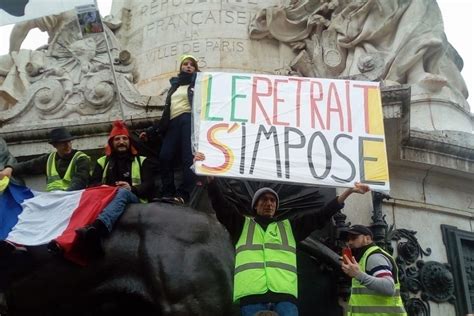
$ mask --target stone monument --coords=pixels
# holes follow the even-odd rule
[[[137,78],[132,57],[128,51],[122,50],[111,29],[106,26],[105,33],[92,34],[85,36],[81,34],[74,11],[23,22],[14,26],[10,42],[10,54],[0,57],[0,115],[1,135],[7,141],[14,156],[28,156],[33,153],[48,152],[46,141],[48,130],[58,126],[67,126],[75,136],[84,136],[95,137],[107,130],[109,124],[102,124],[119,118],[136,119],[147,117],[147,109],[155,107],[162,103],[161,98],[141,95],[133,85]],[[47,45],[34,51],[18,49],[29,31],[34,28],[39,28],[44,31],[48,31],[50,37]],[[79,148],[84,150],[97,148],[85,137],[79,137]],[[107,25],[116,30],[121,24],[111,20]],[[25,147],[18,143],[28,141],[33,147]],[[104,142],[93,139],[99,143]]]
[[[462,59],[446,39],[440,11],[435,0],[152,0],[114,0],[112,29],[106,32],[116,73],[116,84],[106,60],[108,55],[103,37],[81,37],[65,13],[58,18],[61,22],[47,29],[51,36],[48,47],[32,52],[26,51],[14,52],[0,59],[0,113],[1,135],[8,142],[13,155],[21,158],[48,151],[47,132],[51,127],[68,126],[78,139],[78,149],[97,150],[105,141],[104,136],[111,120],[122,116],[136,128],[160,116],[164,90],[168,87],[168,79],[178,72],[178,57],[185,52],[197,56],[201,70],[249,73],[259,73],[379,81],[382,85],[382,95],[391,187],[390,200],[375,195],[373,200],[362,197],[346,205],[347,222],[367,224],[381,229],[378,238],[397,241],[409,280],[417,273],[432,281],[411,284],[431,284],[421,288],[409,287],[406,298],[413,315],[452,315],[469,304],[452,305],[452,287],[458,292],[473,282],[472,276],[452,282],[448,271],[443,264],[426,264],[420,259],[447,262],[450,258],[443,243],[441,225],[448,223],[467,234],[473,234],[472,221],[474,210],[474,149],[473,118],[467,101],[468,91],[460,73],[463,64]],[[438,275],[444,275],[440,283],[448,284],[446,295],[441,295],[435,286]],[[346,217],[340,216],[336,219],[337,227],[344,227]],[[13,82],[18,82],[15,92],[7,87]],[[395,231],[387,232],[387,225],[394,225]],[[50,24],[38,20],[37,27]],[[422,250],[429,246],[431,251]]]
[[[133,1],[115,0],[112,12],[123,20],[123,27],[116,33],[121,44],[135,57],[140,78],[136,86],[141,93],[154,96],[168,86],[168,79],[177,72],[177,57],[185,52],[196,55],[201,70],[252,73],[260,73],[381,81],[391,185],[390,200],[375,195],[373,200],[362,198],[346,206],[347,221],[381,227],[381,239],[387,238],[387,224],[403,230],[389,234],[402,246],[401,256],[407,256],[405,248],[431,247],[431,252],[418,251],[407,260],[406,271],[415,271],[412,265],[424,255],[426,260],[448,261],[442,239],[441,224],[450,223],[460,229],[472,232],[471,221],[474,210],[474,138],[472,133],[473,119],[467,99],[468,91],[460,73],[463,64],[462,59],[446,39],[440,10],[435,0],[354,1],[350,0],[286,0],[282,1],[230,0],[187,0]],[[407,303],[412,315],[453,315],[452,290],[447,288],[444,296],[434,292],[428,285],[414,294],[407,289]],[[436,280],[436,273],[426,272],[434,264],[420,265],[420,275]],[[337,218],[338,225],[343,227],[344,218]],[[409,243],[401,242],[406,236],[410,239]],[[440,268],[444,279],[448,272]],[[416,239],[408,232],[418,232]]]

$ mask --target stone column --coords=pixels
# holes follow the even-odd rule
[[[248,30],[249,24],[252,18],[259,9],[281,3],[277,0],[133,0],[131,1],[114,3],[113,12],[120,12],[120,5],[126,6],[125,10],[121,10],[122,14],[123,26],[119,33],[122,43],[132,54],[137,62],[137,68],[140,78],[137,87],[142,94],[155,95],[168,86],[168,79],[177,73],[178,64],[177,60],[181,54],[188,53],[198,58],[200,70],[224,71],[253,73],[272,73],[277,68],[281,67],[282,60],[291,60],[290,56],[279,56],[283,54],[292,54],[291,50],[280,50],[280,44],[272,39],[257,41],[249,39]]]

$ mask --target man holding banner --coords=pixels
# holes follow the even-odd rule
[[[297,302],[298,296],[296,250],[296,242],[304,239],[312,233],[315,229],[323,227],[335,213],[344,207],[344,201],[353,193],[363,194],[369,191],[369,187],[364,184],[356,183],[354,187],[346,189],[343,193],[323,207],[319,212],[306,214],[297,218],[281,220],[275,219],[279,204],[279,196],[275,191],[267,187],[261,188],[254,193],[251,204],[253,217],[245,217],[237,211],[236,207],[225,199],[218,185],[209,177],[208,193],[217,218],[226,228],[230,234],[236,249],[233,298],[235,302],[239,302],[243,316],[254,316],[258,311],[271,310],[276,312],[281,316],[289,316],[298,315]],[[198,159],[203,157],[198,154]]]
[[[254,217],[245,217],[224,199],[217,185],[211,182],[209,186],[209,196],[218,218],[228,230],[236,247],[236,260],[234,286],[234,301],[240,301],[242,315],[252,315],[262,310],[274,310],[280,315],[296,315],[297,285],[296,242],[305,239],[313,230],[321,227],[339,210],[343,208],[345,199],[353,193],[365,194],[370,188],[380,191],[388,191],[390,187],[379,83],[375,82],[278,76],[259,74],[200,72],[196,79],[193,111],[194,123],[193,148],[197,148],[195,169],[198,175],[293,183],[347,188],[343,193],[316,213],[306,214],[298,218],[280,221],[275,218],[279,202],[278,194],[270,188],[262,188],[254,193],[251,206]]]

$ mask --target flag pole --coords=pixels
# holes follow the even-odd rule
[[[125,116],[123,106],[121,92],[120,94],[118,82],[114,65],[114,62],[111,55],[109,42],[108,39],[102,17],[100,17],[101,24],[102,26],[104,36],[108,55],[111,67],[115,88],[117,95],[121,117],[122,120],[125,121]],[[97,11],[99,11],[99,16],[100,16],[100,12],[97,4],[97,0],[95,0],[95,4]]]

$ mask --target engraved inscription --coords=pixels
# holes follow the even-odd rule
[[[182,30],[190,26],[212,25],[219,24],[235,24],[244,26],[248,25],[251,17],[251,13],[243,11],[219,10],[202,10],[204,11],[199,11],[176,14],[159,18],[151,22],[144,26],[144,35],[154,35],[155,32],[160,32]]]
[[[243,5],[248,6],[250,5],[255,6],[258,4],[258,0],[151,0],[150,4],[142,5],[139,10],[141,15],[154,15],[164,11],[171,8],[171,9],[183,6],[196,5],[204,4],[202,6],[207,6],[210,4],[214,3]]]
[[[145,53],[146,62],[151,63],[158,61],[164,58],[173,57],[185,53],[192,53],[190,54],[216,52],[241,53],[245,51],[245,45],[243,41],[226,39],[218,40],[209,39],[207,40],[186,42],[180,43],[176,43],[160,46]]]

